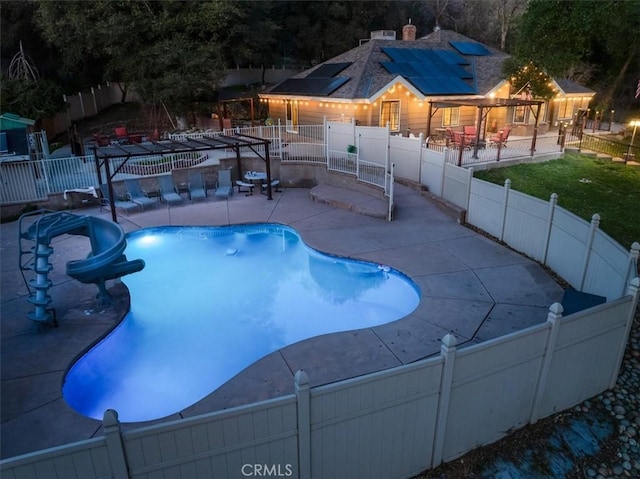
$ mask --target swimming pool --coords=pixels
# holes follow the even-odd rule
[[[127,234],[127,258],[143,258],[146,264],[143,271],[121,278],[130,290],[130,311],[119,325],[69,368],[63,386],[63,396],[69,405],[85,416],[101,420],[105,409],[116,409],[122,422],[144,421],[162,418],[182,410],[205,397],[245,368],[271,352],[305,339],[328,333],[372,327],[399,319],[411,313],[419,305],[419,290],[410,278],[386,266],[327,255],[308,247],[293,228],[274,224],[254,224],[226,227],[164,227],[144,229]]]

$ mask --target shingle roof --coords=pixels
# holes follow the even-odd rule
[[[578,93],[579,94],[594,94],[596,93],[592,90],[571,80],[565,79],[557,79],[555,81],[564,94]]]
[[[329,65],[345,65],[334,78],[349,78],[332,91],[321,95],[329,98],[358,100],[370,98],[385,88],[399,76],[411,83],[411,75],[414,80],[413,85],[426,96],[486,94],[503,80],[502,64],[509,56],[505,53],[452,31],[440,30],[413,41],[372,39],[362,45],[352,49],[293,77],[296,79],[313,78],[315,70],[330,72],[337,68]],[[453,86],[443,93],[441,83],[434,80],[454,74],[445,68],[437,66],[430,62],[414,64],[425,81],[416,81],[415,72],[410,68],[406,69],[399,63],[388,65],[394,61],[384,49],[388,51],[402,49],[420,50],[434,52],[439,50],[449,52],[465,59],[467,64],[462,66],[468,74],[459,76],[450,83],[458,85],[458,92]],[[287,91],[286,81],[271,89],[269,93],[284,94],[295,94]],[[473,53],[461,53],[460,44],[464,45],[463,51],[469,50]],[[458,50],[453,46],[451,42],[457,42]],[[310,91],[309,96],[315,95]]]

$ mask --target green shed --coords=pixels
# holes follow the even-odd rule
[[[29,130],[35,123],[35,121],[12,113],[4,113],[0,115],[0,153],[13,153],[23,155],[29,153],[28,137],[27,135]]]

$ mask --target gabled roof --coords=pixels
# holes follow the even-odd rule
[[[0,130],[20,129],[25,128],[28,126],[33,126],[35,123],[35,121],[27,118],[22,117],[16,114],[10,113],[3,113],[0,117]]]
[[[562,94],[567,95],[575,94],[588,95],[595,95],[595,91],[591,90],[588,88],[571,80],[565,79],[559,79],[554,81],[558,89]]]
[[[267,94],[315,97],[342,100],[374,100],[395,82],[400,81],[419,97],[444,97],[478,95],[485,95],[503,80],[502,64],[509,56],[501,51],[474,41],[453,31],[440,30],[413,41],[374,39],[307,70],[273,87]]]

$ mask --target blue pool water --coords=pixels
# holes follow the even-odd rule
[[[126,254],[129,259],[142,258],[147,264],[142,271],[122,278],[131,295],[130,311],[120,325],[79,359],[67,372],[62,394],[69,405],[85,416],[101,419],[106,409],[115,409],[124,423],[162,418],[180,411],[205,397],[245,368],[266,355],[290,344],[322,334],[371,327],[400,319],[413,311],[419,303],[419,289],[407,276],[386,266],[341,258],[321,253],[307,246],[294,229],[273,223],[228,227],[164,227],[139,230],[128,235]]]

